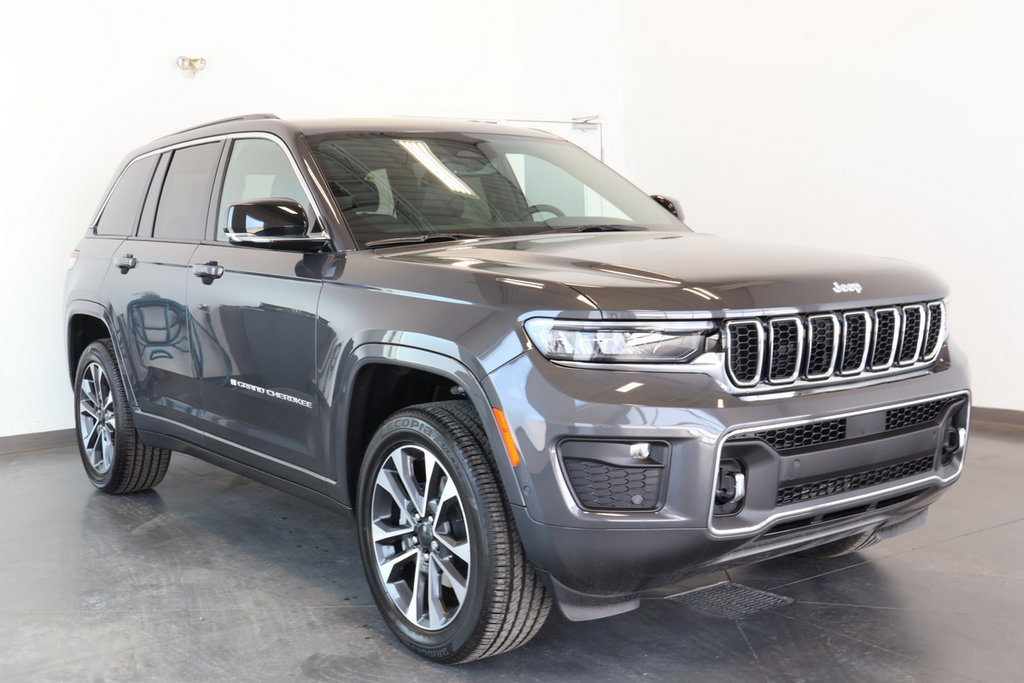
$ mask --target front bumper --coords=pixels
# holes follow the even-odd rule
[[[523,458],[515,472],[526,507],[513,507],[527,556],[558,594],[564,612],[575,618],[590,618],[630,608],[639,592],[670,583],[681,577],[794,552],[867,530],[894,528],[921,513],[958,477],[963,465],[969,404],[965,363],[949,345],[928,370],[875,382],[746,397],[732,394],[707,375],[558,367],[531,351],[495,371],[488,377],[492,404],[504,410]],[[739,462],[748,486],[739,506],[716,503],[720,465]],[[636,462],[642,473],[631,470],[628,455],[633,444],[644,444],[651,457]],[[926,403],[938,405],[933,415],[914,407]],[[581,477],[579,462],[599,463]],[[842,421],[843,431],[822,436]],[[599,492],[580,484],[595,479]]]

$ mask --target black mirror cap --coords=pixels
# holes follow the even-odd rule
[[[650,196],[660,205],[675,216],[681,221],[683,220],[683,212],[678,201],[671,197],[659,194],[655,194]]]
[[[305,210],[297,201],[285,198],[267,198],[232,204],[228,210],[227,222],[229,232],[238,235],[250,235],[260,237],[305,237],[309,226]]]

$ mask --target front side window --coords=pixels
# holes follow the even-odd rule
[[[292,199],[304,207],[308,221],[312,224],[314,220],[310,200],[306,195],[288,157],[278,144],[268,139],[240,139],[233,143],[220,200],[217,227],[217,240],[227,241],[226,233],[228,210],[232,204],[252,200],[276,198]]]
[[[97,224],[96,231],[98,235],[114,235],[125,236],[133,234],[141,205],[151,179],[157,160],[157,156],[151,156],[133,162],[124,170],[110,194]]]
[[[311,146],[336,203],[361,247],[380,241],[443,233],[489,237],[532,234],[546,231],[596,229],[645,229],[685,231],[685,227],[653,200],[586,152],[562,140],[510,135],[426,134],[325,134],[311,138]]]
[[[208,143],[174,150],[164,182],[157,208],[153,236],[157,239],[184,240],[201,240],[205,234],[213,180],[219,159],[221,143]]]

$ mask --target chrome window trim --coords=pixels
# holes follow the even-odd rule
[[[823,510],[845,506],[864,500],[881,498],[891,494],[929,484],[948,484],[960,477],[966,458],[961,457],[956,471],[945,478],[933,472],[922,478],[914,478],[896,485],[843,497],[839,499],[801,507],[793,510],[777,511],[755,525],[730,529],[719,529],[714,526],[714,496],[711,497],[707,520],[709,534],[720,539],[756,533],[783,519],[804,516]],[[945,394],[922,397],[897,403],[852,411],[817,416],[810,418],[753,425],[735,425],[724,431],[718,437],[714,467],[712,471],[717,475],[725,442],[736,435],[797,426],[814,422],[836,419],[889,410],[915,404],[957,397],[967,398],[967,424],[970,424],[970,413],[972,406],[970,391],[956,391]]]
[[[767,321],[768,333],[767,349],[762,349],[762,354],[768,358],[768,371],[764,381],[772,385],[778,385],[789,384],[795,381],[800,375],[803,357],[803,351],[805,336],[803,320],[797,316],[773,317]],[[787,376],[773,378],[772,358],[773,354],[775,333],[774,326],[779,323],[787,323],[794,322],[797,330],[797,347],[793,373]]]
[[[876,323],[875,328],[875,333],[871,343],[872,350],[870,355],[871,361],[869,367],[871,371],[882,371],[887,370],[892,367],[900,344],[901,330],[901,321],[899,310],[895,307],[875,308],[872,313]],[[886,361],[877,365],[873,362],[878,342],[878,334],[880,325],[877,325],[878,316],[883,313],[892,315],[894,328],[893,331],[893,339]]]
[[[814,344],[814,321],[818,319],[827,319],[832,321],[832,348],[829,367],[824,373],[812,373],[808,370],[805,376],[807,380],[819,380],[826,379],[835,374],[836,367],[839,353],[838,348],[840,336],[839,332],[840,330],[838,316],[832,313],[811,315],[807,317],[808,329],[808,337],[807,341],[808,353],[808,365],[810,358],[810,350]]]
[[[179,149],[208,143],[239,139],[265,139],[275,142],[285,154],[309,201],[317,220],[314,225],[320,225],[320,230],[326,237],[330,234],[324,229],[325,224],[322,213],[308,184],[288,146],[279,136],[270,133],[255,131],[242,131],[208,136],[163,146],[138,155],[129,161],[121,171],[104,198],[89,228],[93,233],[114,189],[121,179],[125,171],[133,164],[148,157]],[[129,238],[136,238],[130,234]]]

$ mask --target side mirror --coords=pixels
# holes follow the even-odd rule
[[[684,217],[681,207],[678,201],[673,198],[664,195],[656,194],[651,196],[657,203],[682,221]]]
[[[310,226],[306,213],[301,204],[291,199],[281,198],[268,198],[232,204],[228,209],[226,234],[230,242],[240,244],[272,246],[291,248],[321,247],[327,240],[326,235],[313,237],[308,234]]]

